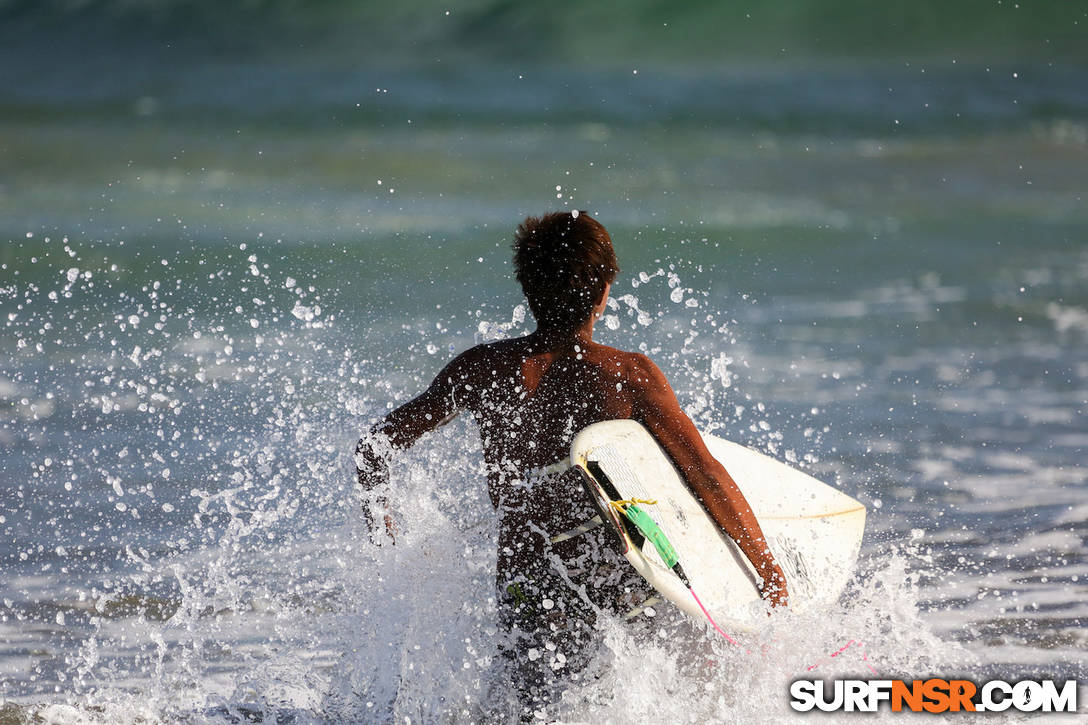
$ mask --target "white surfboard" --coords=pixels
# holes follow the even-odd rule
[[[705,616],[681,579],[665,565],[654,545],[626,523],[608,501],[633,498],[657,500],[655,505],[640,505],[668,537],[694,590],[719,627],[751,633],[767,621],[767,604],[760,598],[755,571],[739,548],[709,517],[663,449],[644,427],[632,420],[614,420],[588,426],[575,437],[571,450],[571,464],[583,472],[587,490],[605,521],[618,532],[626,559],[659,593],[692,616],[705,621]],[[787,579],[790,610],[802,611],[836,600],[849,579],[859,551],[864,528],[865,507],[855,499],[779,461],[713,435],[702,434],[711,454],[726,468],[748,501]]]

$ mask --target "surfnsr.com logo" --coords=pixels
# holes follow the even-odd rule
[[[929,679],[908,681],[884,679],[822,681],[798,679],[790,685],[790,704],[794,711],[807,712],[815,709],[820,711],[875,712],[886,702],[893,712],[904,711],[937,713],[954,712],[1001,712],[1011,709],[1023,712],[1075,712],[1077,708],[1077,680],[1069,680],[1060,685],[1052,680],[1010,682],[993,680],[978,685],[968,680]]]

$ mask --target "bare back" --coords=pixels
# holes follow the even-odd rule
[[[606,557],[590,539],[569,546],[550,547],[548,539],[584,522],[594,514],[576,476],[531,477],[528,472],[566,458],[573,437],[586,426],[600,421],[631,418],[645,426],[664,448],[715,521],[738,544],[781,602],[785,600],[784,578],[769,551],[753,513],[724,467],[711,456],[693,423],[683,411],[663,374],[646,356],[599,345],[588,336],[548,336],[539,332],[525,337],[477,346],[458,356],[440,372],[426,392],[390,413],[377,428],[395,448],[405,447],[461,411],[470,411],[478,425],[487,468],[489,493],[499,515],[498,577],[501,583],[539,565],[549,554]],[[605,600],[615,594],[597,582],[591,588]]]
[[[473,414],[479,426],[492,483],[501,486],[503,479],[519,476],[533,468],[547,465],[566,457],[573,436],[585,426],[604,420],[630,417],[633,410],[632,402],[622,392],[629,368],[628,354],[595,343],[567,345],[551,349],[537,349],[531,336],[475,348],[467,353],[464,369],[467,374],[460,403]],[[501,490],[491,492],[496,504],[502,494]]]
[[[594,422],[631,417],[635,408],[629,395],[622,394],[632,368],[631,354],[590,342],[547,346],[531,336],[473,348],[457,371],[464,376],[458,403],[472,413],[479,427],[487,467],[490,498],[500,514],[499,579],[505,581],[533,568],[548,550],[568,559],[587,549],[592,540],[554,547],[547,545],[547,538],[583,523],[594,513],[575,475],[535,477],[527,473],[566,458],[574,434]],[[591,556],[600,564],[605,552],[594,551]]]

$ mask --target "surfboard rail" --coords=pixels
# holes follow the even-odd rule
[[[634,420],[614,420],[587,426],[572,442],[570,464],[582,472],[583,484],[599,515],[619,539],[623,554],[640,575],[663,596],[689,615],[703,620],[705,614],[689,590],[635,526],[618,515],[612,502],[629,499],[654,500],[655,504],[639,506],[668,537],[691,584],[714,621],[738,631],[752,631],[765,624],[768,607],[759,595],[759,580],[750,562],[705,510],[667,454],[647,430]],[[709,449],[730,473],[753,510],[776,558],[786,575],[791,609],[801,611],[838,597],[852,573],[864,530],[866,509],[860,502],[804,473],[770,457],[711,434],[701,434]]]

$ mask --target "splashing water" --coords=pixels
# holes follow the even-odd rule
[[[243,717],[303,721],[430,721],[439,713],[455,721],[477,721],[494,707],[488,687],[497,632],[494,591],[495,518],[483,488],[480,448],[471,425],[458,420],[425,440],[392,465],[393,498],[403,534],[395,547],[376,547],[364,531],[349,453],[365,422],[383,413],[392,400],[418,391],[426,377],[398,364],[400,350],[376,357],[345,345],[334,296],[262,264],[268,251],[220,252],[218,260],[168,260],[142,269],[83,258],[67,241],[42,246],[81,265],[60,269],[43,255],[6,291],[7,337],[17,344],[3,387],[8,413],[3,432],[15,452],[3,470],[27,472],[3,518],[8,560],[17,560],[4,587],[4,636],[50,653],[24,656],[30,676],[3,676],[44,717],[61,723],[180,719],[192,722],[234,722]],[[970,664],[971,654],[936,635],[919,611],[922,578],[933,575],[931,558],[916,545],[869,550],[858,575],[838,607],[806,616],[783,613],[735,649],[699,624],[663,608],[636,629],[617,619],[603,619],[604,646],[594,654],[596,679],[573,682],[549,717],[622,721],[651,716],[684,722],[745,718],[786,719],[788,683],[815,662],[822,676],[876,670],[911,675]],[[700,426],[736,430],[755,413],[747,442],[781,454],[784,434],[769,423],[768,406],[737,394],[729,365],[748,365],[729,318],[683,302],[707,296],[682,284],[675,269],[633,277],[642,297],[626,293],[609,304],[617,321],[607,329],[664,330],[638,346],[661,360]],[[524,332],[526,310],[520,305],[499,325],[481,318],[473,332],[484,340]],[[441,330],[457,323],[439,319],[437,333],[408,349],[441,349]],[[817,411],[804,441],[814,452],[822,447]],[[798,465],[814,466],[819,458],[806,453]],[[849,639],[860,644],[830,658]],[[16,636],[33,622],[41,631]]]
[[[0,116],[5,136],[0,193],[0,723],[34,713],[51,722],[478,721],[499,696],[487,689],[497,631],[493,586],[495,534],[475,429],[458,419],[393,464],[393,498],[403,533],[397,547],[374,547],[363,528],[349,453],[369,422],[421,390],[446,359],[475,342],[524,333],[531,323],[508,273],[508,227],[545,206],[589,209],[609,227],[623,267],[596,338],[653,356],[700,427],[787,461],[865,501],[870,516],[857,577],[835,608],[808,617],[784,613],[738,647],[666,607],[636,624],[606,619],[592,679],[575,681],[547,716],[569,721],[786,721],[787,681],[806,672],[881,674],[1087,680],[1088,450],[1088,249],[1088,83],[1075,3],[970,10],[971,22],[934,25],[927,5],[871,48],[887,12],[850,5],[738,15],[729,3],[706,3],[663,22],[658,4],[628,12],[600,43],[604,4],[557,16],[551,4],[475,3],[455,10],[425,2],[391,14],[387,4],[160,2],[7,3],[0,55],[25,73],[0,73]],[[527,60],[521,29],[557,20],[567,24],[552,49]],[[740,44],[719,42],[723,22]]]

